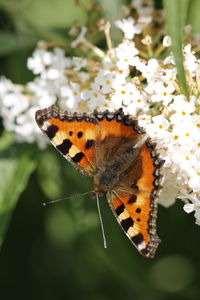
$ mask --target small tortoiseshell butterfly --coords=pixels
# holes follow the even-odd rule
[[[74,113],[62,112],[54,106],[36,112],[36,122],[43,132],[48,136],[52,143],[58,150],[78,171],[87,176],[93,177],[94,185],[93,192],[101,196],[106,195],[109,204],[117,220],[126,234],[140,253],[147,257],[153,257],[160,240],[156,233],[157,198],[160,187],[160,169],[163,164],[155,150],[155,146],[146,135],[143,129],[138,126],[138,121],[123,114],[122,108],[113,113],[108,111],[100,112],[95,111],[91,114],[85,113]]]

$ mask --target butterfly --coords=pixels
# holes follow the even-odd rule
[[[146,257],[154,257],[158,245],[160,241],[156,233],[157,204],[157,200],[161,186],[160,182],[162,176],[160,170],[164,162],[159,157],[156,150],[156,144],[151,141],[147,136],[144,130],[138,125],[138,121],[123,113],[122,109],[112,112],[107,111],[101,112],[95,111],[92,113],[75,113],[63,112],[54,106],[36,111],[36,121],[39,127],[48,137],[55,148],[82,174],[93,178],[93,192],[99,196],[106,196],[110,207],[122,229],[140,253]]]

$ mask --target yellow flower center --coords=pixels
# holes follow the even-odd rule
[[[178,138],[178,136],[176,134],[173,138],[175,139],[173,140],[177,140]]]
[[[111,84],[110,80],[106,80],[106,82],[104,82],[108,85]]]

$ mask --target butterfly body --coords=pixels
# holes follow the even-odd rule
[[[143,129],[139,127],[136,120],[124,115],[120,109],[114,113],[107,111],[101,113],[96,111],[91,114],[83,114],[63,112],[59,111],[55,106],[51,107],[43,110],[36,111],[36,122],[43,132],[48,136],[52,143],[63,156],[80,172],[85,175],[93,178],[93,191],[100,196],[105,195],[112,210],[119,223],[126,234],[141,254],[147,257],[153,257],[159,242],[156,232],[156,223],[157,205],[156,201],[160,188],[160,169],[163,163],[159,158],[155,150],[155,146],[147,137]]]

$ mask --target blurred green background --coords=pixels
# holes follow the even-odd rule
[[[158,216],[158,233],[162,241],[159,247],[155,258],[151,260],[140,256],[119,227],[108,206],[105,199],[100,199],[107,240],[108,248],[104,250],[96,205],[96,201],[86,197],[76,197],[77,194],[91,190],[92,182],[78,173],[50,146],[45,151],[39,151],[35,145],[22,145],[13,143],[12,136],[4,132],[1,124],[0,155],[0,199],[8,204],[2,207],[0,218],[0,234],[10,219],[6,234],[0,250],[0,299],[46,299],[50,300],[59,299],[93,299],[98,300],[121,299],[151,300],[156,299],[200,299],[200,281],[198,272],[200,268],[200,228],[194,224],[194,217],[183,212],[183,205],[180,201],[170,208],[159,207]],[[38,40],[44,40],[65,43],[67,48],[69,44],[67,33],[73,23],[87,24],[88,20],[87,8],[91,1],[82,1],[86,7],[85,12],[71,0],[17,0],[0,0],[0,73],[18,83],[24,83],[32,79],[32,74],[26,69],[26,60],[31,54]],[[187,1],[183,0],[182,5],[191,5],[187,11],[187,18],[192,22],[194,30],[198,32],[199,28],[198,15],[200,11],[199,1]],[[109,2],[105,1],[97,2],[105,8],[103,12],[109,19],[117,19],[119,5],[124,2],[120,0]],[[43,202],[74,194],[74,198],[43,208]],[[156,6],[161,8],[161,1],[156,1]],[[17,206],[13,207],[18,199]]]

